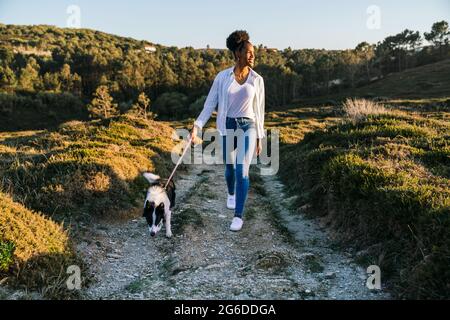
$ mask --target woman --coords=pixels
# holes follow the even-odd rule
[[[255,151],[257,156],[262,152],[261,140],[265,137],[264,128],[265,96],[264,82],[262,77],[252,69],[255,62],[254,48],[249,39],[248,32],[240,30],[232,33],[226,40],[227,47],[233,54],[235,65],[220,72],[215,78],[201,113],[195,122],[190,136],[195,137],[198,131],[206,124],[218,104],[218,109],[216,125],[220,133],[224,160],[226,166],[225,171],[225,176],[228,190],[227,207],[236,211],[230,227],[230,231],[239,231],[243,224],[243,213],[249,187],[249,167]]]

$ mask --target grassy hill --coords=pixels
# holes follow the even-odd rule
[[[154,121],[145,121],[126,115],[109,120],[85,122],[74,121],[64,124],[56,132],[42,131],[25,131],[14,133],[0,133],[0,152],[1,156],[0,169],[3,179],[3,187],[11,191],[14,196],[28,207],[59,219],[68,219],[95,216],[115,216],[130,209],[133,205],[136,198],[142,195],[141,190],[145,183],[140,174],[146,170],[157,171],[162,175],[169,173],[170,152],[174,142],[171,137],[172,129],[166,124]]]
[[[358,258],[363,266],[374,264],[381,266],[383,280],[397,297],[413,299],[448,299],[450,295],[450,273],[448,269],[450,262],[450,121],[450,59],[441,62],[412,69],[391,75],[367,86],[330,95],[308,99],[289,105],[267,115],[266,126],[280,130],[280,175],[291,194],[297,196],[296,208],[303,214],[319,218],[330,226],[336,239],[343,245],[357,250]],[[362,100],[362,105],[370,105],[361,119],[355,119],[346,114],[342,104],[351,97],[371,99],[382,103],[370,111],[374,103],[368,100]],[[375,112],[379,106],[384,112]]]
[[[32,26],[26,25],[6,25],[0,23],[0,45],[14,46],[18,52],[22,52],[25,54],[31,54],[45,56],[50,56],[53,49],[59,48],[67,43],[76,44],[83,42],[87,44],[92,41],[105,48],[109,48],[112,44],[119,44],[122,49],[134,49],[138,50],[142,49],[144,45],[156,45],[148,41],[142,41],[127,37],[123,37],[91,29],[82,29],[60,28],[49,25],[36,25]]]
[[[353,95],[358,96],[371,96],[386,97],[390,99],[414,100],[427,99],[433,99],[448,98],[450,95],[450,59],[443,61],[403,71],[404,72],[389,74],[385,78],[366,86],[353,90]],[[345,97],[346,92],[342,93]]]
[[[74,295],[64,288],[65,282],[65,269],[72,264],[82,265],[76,258],[67,232],[64,227],[39,213],[30,210],[15,201],[7,194],[0,192],[0,277],[4,276],[8,277],[8,283],[17,287],[21,287],[27,290],[36,290],[43,296],[50,298],[55,297],[69,297]]]
[[[430,111],[437,111],[450,108],[450,59],[439,62],[407,70],[402,72],[389,74],[385,78],[363,87],[352,89],[348,89],[341,92],[326,96],[304,99],[296,102],[292,106],[298,105],[299,103],[307,105],[328,104],[331,102],[338,104],[349,97],[376,99],[396,106],[407,107],[412,107],[416,110],[429,112]]]
[[[350,119],[340,120],[339,116],[344,113],[341,107],[301,108],[269,113],[267,125],[281,130],[280,176],[292,194],[298,196],[297,208],[313,217],[319,217],[329,224],[341,243],[361,251],[360,258],[362,265],[378,264],[381,268],[384,280],[399,298],[450,298],[450,274],[448,270],[450,263],[450,145],[450,126],[448,122],[402,111],[386,109],[384,113],[369,113],[357,121]]]
[[[140,207],[147,184],[141,173],[149,170],[167,177],[172,166],[170,153],[175,143],[172,139],[173,130],[167,123],[140,119],[129,114],[106,120],[98,120],[86,122],[74,121],[63,124],[55,131],[40,130],[36,131],[0,132],[0,190],[4,190],[0,195],[0,276],[10,276],[12,284],[21,286],[28,290],[39,290],[45,297],[62,298],[71,296],[65,288],[66,266],[77,259],[71,248],[71,241],[76,241],[79,222],[88,222],[94,219],[108,219],[115,220],[127,218],[136,213]]]

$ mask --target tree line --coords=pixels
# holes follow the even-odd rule
[[[29,100],[42,93],[58,95],[64,94],[64,99],[78,99],[93,116],[107,117],[119,112],[133,111],[146,116],[168,119],[195,116],[201,109],[213,79],[218,72],[233,64],[232,55],[227,50],[206,48],[202,49],[169,47],[112,35],[88,29],[63,29],[51,26],[20,26],[0,24],[0,101],[10,101],[0,106],[0,115],[21,107],[22,100],[16,96],[22,96]],[[255,47],[257,65],[254,69],[266,79],[266,99],[268,108],[288,103],[301,97],[327,94],[347,88],[361,86],[381,78],[387,74],[438,61],[450,57],[449,41],[450,37],[449,25],[445,20],[433,24],[430,31],[422,35],[417,31],[405,30],[376,44],[360,43],[353,49],[345,50],[293,49],[271,50],[261,44]],[[51,112],[66,112],[62,108]]]

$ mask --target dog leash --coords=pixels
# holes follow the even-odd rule
[[[193,139],[193,137],[191,136],[183,152],[176,165],[168,179],[165,186],[164,185],[164,189],[166,189],[173,176],[181,162],[185,154],[188,149],[188,146],[190,146]]]

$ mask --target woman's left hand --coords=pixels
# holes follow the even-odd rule
[[[261,139],[257,139],[256,151],[256,155],[258,156],[260,155],[262,150],[262,146]]]

